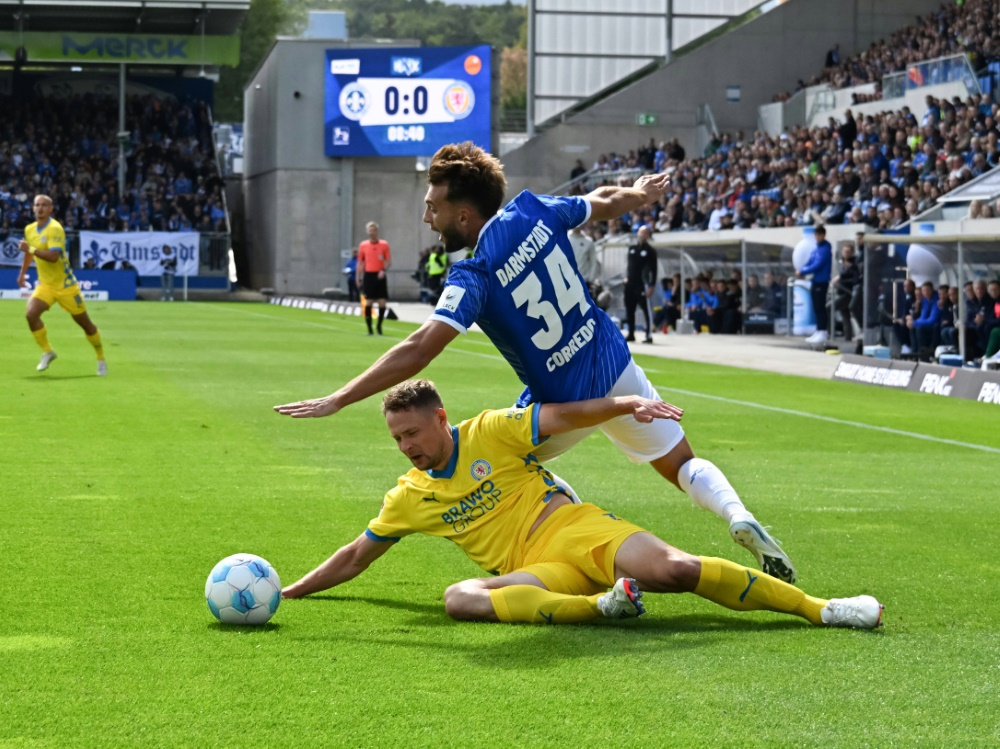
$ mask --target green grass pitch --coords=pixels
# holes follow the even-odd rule
[[[756,516],[772,526],[799,568],[802,588],[819,597],[871,593],[886,604],[886,628],[876,632],[817,629],[794,617],[729,611],[693,596],[647,596],[648,615],[636,621],[557,627],[455,623],[445,616],[441,595],[448,584],[480,573],[451,543],[416,536],[401,543],[360,578],[311,599],[284,602],[270,625],[258,630],[227,629],[215,623],[203,599],[204,579],[217,560],[239,550],[263,555],[289,583],[362,531],[408,462],[389,438],[375,397],[328,419],[295,421],[272,413],[271,405],[329,393],[414,328],[388,322],[386,338],[368,338],[360,320],[257,304],[94,303],[89,308],[105,340],[111,375],[95,378],[93,353],[77,326],[58,308],[45,317],[59,358],[45,374],[34,371],[39,355],[17,302],[0,303],[0,560],[0,747],[641,747],[948,747],[1000,745],[1000,657],[997,532],[1000,527],[1000,419],[990,405],[714,366],[639,358],[666,399],[686,407],[685,426],[695,451],[720,465]],[[723,523],[595,435],[552,465],[585,497],[689,551],[751,563],[751,557],[730,541]],[[425,373],[440,385],[453,422],[513,401],[520,384],[484,337],[458,339]],[[861,424],[933,436],[955,444],[864,428]]]

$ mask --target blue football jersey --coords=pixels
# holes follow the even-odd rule
[[[590,203],[581,197],[537,196],[524,190],[483,226],[473,257],[454,264],[431,319],[448,323],[464,334],[474,322],[485,332],[527,387],[517,402],[520,407],[533,402],[568,402],[606,396],[631,358],[625,339],[608,316],[596,306],[577,267],[566,231],[589,220]]]

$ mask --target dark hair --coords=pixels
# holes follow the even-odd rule
[[[428,183],[435,186],[447,185],[447,201],[452,202],[465,202],[471,204],[483,218],[492,217],[501,207],[505,198],[506,183],[502,164],[495,158],[470,142],[442,146],[433,156],[428,172]]]
[[[825,235],[826,231],[825,226],[821,225],[817,225],[814,229],[814,233],[821,233]]]
[[[383,398],[382,405],[382,413],[396,412],[411,409],[435,409],[443,408],[443,402],[433,382],[424,379],[403,382],[390,389]]]

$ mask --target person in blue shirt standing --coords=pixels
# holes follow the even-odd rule
[[[932,281],[926,281],[920,286],[921,300],[919,313],[915,316],[911,314],[906,316],[906,326],[914,332],[916,350],[920,361],[930,362],[935,349],[940,344],[940,329],[941,310],[938,303],[939,298]]]
[[[608,221],[648,204],[661,197],[670,179],[664,174],[643,175],[630,187],[603,186],[583,197],[552,197],[523,191],[502,208],[507,184],[499,161],[470,142],[441,147],[429,165],[424,222],[437,231],[449,254],[472,246],[473,256],[455,263],[432,316],[420,328],[383,355],[363,373],[329,396],[276,406],[277,412],[297,418],[326,416],[410,378],[422,371],[459,334],[478,324],[526,386],[517,401],[518,408],[534,403],[559,403],[628,395],[660,398],[631,355],[622,333],[591,297],[577,266],[566,231],[589,220]],[[599,428],[635,463],[647,463],[701,506],[728,520],[731,538],[752,552],[765,573],[792,583],[797,575],[790,559],[744,505],[720,469],[707,460],[696,458],[678,422],[658,420],[643,424],[633,419],[608,421]],[[533,453],[541,463],[558,456],[593,432],[597,426],[554,435]],[[572,494],[565,482],[553,479]]]
[[[343,275],[346,277],[348,289],[349,301],[356,302],[360,300],[359,288],[356,281],[358,258],[358,251],[355,247],[353,251],[352,256],[342,270]]]
[[[814,230],[816,244],[807,261],[795,275],[801,279],[808,275],[812,275],[810,293],[816,319],[817,329],[813,335],[806,339],[810,344],[822,344],[826,342],[828,337],[828,321],[827,298],[831,278],[832,262],[832,249],[830,244],[826,239],[825,226],[817,225]]]

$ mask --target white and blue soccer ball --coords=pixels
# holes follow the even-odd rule
[[[223,623],[241,625],[261,625],[270,620],[280,604],[282,587],[276,571],[265,559],[255,555],[242,553],[229,556],[217,563],[209,575],[205,587],[205,595],[208,606],[216,618]]]

